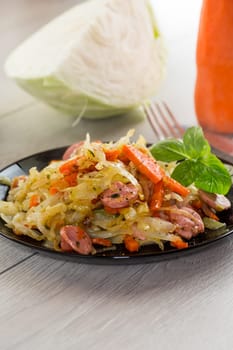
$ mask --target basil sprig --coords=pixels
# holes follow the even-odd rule
[[[201,127],[192,127],[187,129],[182,140],[176,139],[166,139],[155,144],[150,148],[150,152],[156,160],[167,162],[177,161],[177,165],[171,175],[176,180],[185,186],[193,184],[198,188],[212,193],[225,194],[228,192],[232,184],[230,173],[222,162],[211,152],[211,148],[208,142],[205,138]]]

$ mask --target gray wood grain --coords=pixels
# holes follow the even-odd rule
[[[17,244],[15,244],[2,237],[0,237],[0,276],[11,268],[18,265],[20,263],[26,259],[32,256],[35,252],[29,249],[22,247],[21,247]]]
[[[1,310],[0,314],[1,334],[1,346],[6,350],[15,349],[19,350],[32,348],[37,349],[105,349],[186,349],[188,344],[188,349],[230,349],[233,341],[231,329],[232,324],[223,320],[231,320],[233,299],[231,286],[233,282],[232,261],[232,239],[227,239],[208,250],[176,260],[150,265],[126,266],[100,266],[82,265],[53,260],[44,256],[37,255],[4,274],[0,281]]]

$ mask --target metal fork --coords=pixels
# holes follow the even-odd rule
[[[177,138],[182,138],[185,131],[185,128],[181,126],[179,122],[174,115],[171,110],[165,102],[159,102],[161,103],[153,102],[155,103],[145,104],[144,103],[143,108],[149,123],[156,136],[160,140],[170,137]],[[207,140],[208,140],[212,147],[213,152],[222,160],[230,164],[233,164],[233,139],[228,138],[225,136],[219,135],[209,131],[205,131],[204,133]]]
[[[162,140],[169,137],[181,138],[183,135],[185,130],[180,124],[173,114],[168,106],[165,102],[161,102],[161,104],[157,103],[144,104],[143,106],[146,116],[151,127],[158,139]]]

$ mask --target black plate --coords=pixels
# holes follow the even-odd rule
[[[65,259],[80,263],[97,264],[134,264],[149,263],[179,257],[185,254],[195,252],[202,248],[205,248],[225,237],[233,233],[233,186],[228,195],[232,205],[231,209],[221,214],[221,221],[226,222],[226,228],[213,231],[207,230],[203,233],[189,241],[189,247],[182,250],[173,249],[169,244],[165,245],[164,251],[160,250],[157,245],[152,245],[141,247],[139,253],[130,253],[121,245],[118,246],[116,250],[88,256],[83,256],[76,253],[65,253],[56,251],[48,248],[41,242],[33,240],[26,236],[17,236],[8,228],[4,225],[4,221],[0,219],[0,234],[5,237],[15,242],[34,249],[39,252],[47,254],[53,257]],[[46,166],[50,160],[56,159],[60,159],[66,148],[67,147],[63,147],[35,154],[11,164],[0,171],[0,176],[6,176],[10,178],[28,173],[29,169],[34,166],[35,166],[40,170]],[[0,199],[5,199],[8,190],[8,186],[0,185]]]

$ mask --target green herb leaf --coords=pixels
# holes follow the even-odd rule
[[[232,184],[231,177],[227,169],[219,159],[213,154],[209,154],[209,156],[201,159],[201,161],[197,162],[195,166],[196,168],[196,173],[198,174],[194,182],[196,187],[211,193],[226,194],[229,190]]]
[[[204,155],[208,154],[212,151],[208,142],[205,138],[201,127],[192,127],[188,129],[187,130],[183,137],[183,141],[186,153],[189,157],[193,159],[193,158],[197,159]]]
[[[207,140],[206,140],[200,127],[190,127],[185,133],[182,140],[174,139],[170,139],[159,142],[151,147],[150,151],[156,160],[165,161],[163,162],[179,161],[171,176],[185,186],[187,186],[194,183],[196,187],[212,193],[225,194],[228,192],[232,184],[230,173],[225,166],[215,155],[211,153],[211,149]]]
[[[174,161],[182,160],[186,158],[187,157],[184,145],[182,141],[175,139],[168,139],[158,142],[159,143],[153,145],[150,149],[150,151],[155,159],[157,160],[169,162]]]
[[[172,174],[172,177],[183,185],[186,186],[188,186],[194,183],[196,176],[197,176],[195,164],[196,163],[191,160],[185,160],[182,162],[178,163]]]

